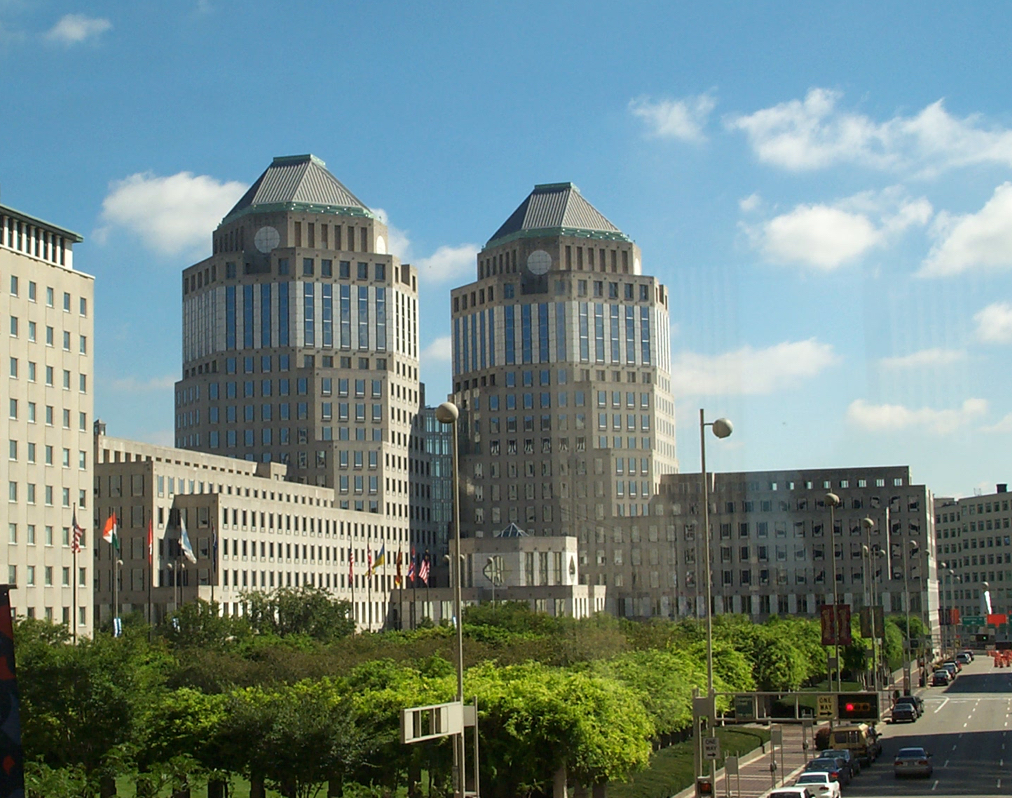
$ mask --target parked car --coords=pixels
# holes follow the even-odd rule
[[[965,655],[969,657],[970,661],[974,660],[975,656],[972,650],[966,649],[958,653]]]
[[[841,798],[841,787],[838,781],[833,781],[829,779],[829,774],[823,771],[807,772],[801,774],[795,781],[794,786],[806,787],[813,792],[820,798]]]
[[[964,665],[968,664],[973,660],[967,652],[960,652],[956,654],[955,659],[957,663],[961,663]]]
[[[963,669],[963,664],[955,659],[951,659],[944,662],[942,666],[951,666],[955,667],[957,674]]]
[[[956,666],[954,662],[948,661],[943,663],[941,667],[946,670],[951,674],[952,679],[955,679],[958,674],[959,670]]]
[[[891,723],[908,722],[914,722],[917,718],[916,711],[913,705],[906,703],[899,703],[893,706],[890,721]]]
[[[952,677],[949,671],[945,669],[939,669],[934,672],[931,683],[932,686],[948,686],[952,680]]]
[[[926,778],[930,777],[933,771],[932,756],[923,747],[906,747],[899,750],[894,760],[894,773],[897,778],[903,776],[922,776]]]
[[[851,766],[852,775],[859,775],[861,771],[861,764],[859,760],[849,749],[843,748],[837,749],[826,749],[819,752],[818,757],[834,757],[843,759]]]
[[[850,781],[852,776],[852,772],[848,764],[842,759],[835,757],[821,757],[809,761],[805,768],[805,772],[825,772],[829,774],[831,780],[840,782],[841,786],[846,786]]]

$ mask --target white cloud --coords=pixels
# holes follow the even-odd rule
[[[434,282],[441,282],[472,276],[476,266],[476,257],[481,248],[473,244],[463,244],[455,246],[442,245],[430,256],[419,259],[416,263],[420,273],[427,280]]]
[[[397,257],[403,262],[408,262],[411,258],[411,243],[407,232],[397,227],[390,223],[387,212],[381,208],[373,208],[372,210],[387,227],[388,235],[387,248],[387,252]]]
[[[912,428],[939,434],[951,433],[979,418],[987,412],[988,404],[984,399],[971,398],[964,401],[959,409],[936,410],[931,408],[910,409],[902,405],[873,405],[861,400],[855,400],[848,408],[846,415],[848,421],[863,430],[875,432],[896,432]]]
[[[443,336],[435,339],[421,351],[420,362],[427,364],[430,362],[450,362],[452,357],[452,340],[451,336]]]
[[[129,377],[112,380],[111,390],[116,393],[129,393],[133,394],[163,391],[173,389],[176,379],[172,374],[140,380],[134,377]]]
[[[1008,433],[1012,432],[1012,413],[1008,413],[995,424],[989,426],[983,427],[982,431],[986,432],[1001,433]]]
[[[660,138],[671,138],[693,142],[699,142],[705,140],[704,128],[709,117],[716,105],[714,98],[709,94],[702,94],[678,100],[662,100],[654,102],[646,98],[635,99],[630,102],[629,107],[634,116],[644,120],[651,135]]]
[[[915,369],[926,367],[947,365],[966,359],[966,352],[962,350],[931,348],[914,352],[907,355],[883,358],[878,362],[884,369],[895,370]]]
[[[796,99],[759,110],[751,114],[728,117],[726,128],[744,132],[760,161],[794,171],[818,169],[841,163],[855,163],[878,169],[903,169],[928,174],[944,169],[980,163],[1012,164],[1012,130],[983,126],[979,116],[955,117],[946,112],[942,99],[932,103],[913,116],[897,115],[880,122],[865,115],[838,109],[841,93],[822,88],[812,88],[803,100]]]
[[[797,385],[801,381],[815,376],[840,360],[830,345],[820,343],[813,338],[805,341],[785,342],[763,349],[747,346],[735,351],[713,356],[687,352],[678,353],[673,360],[673,391],[676,396],[741,394],[746,395],[768,394]]]
[[[76,44],[95,37],[112,28],[111,22],[107,19],[91,17],[81,14],[66,14],[44,35],[48,40],[67,45]]]
[[[931,217],[932,209],[927,199],[909,199],[898,189],[893,187],[880,192],[863,192],[830,205],[822,204],[797,206],[792,210],[757,225],[744,226],[754,244],[771,262],[804,264],[819,270],[830,271],[865,254],[871,249],[885,245],[912,225],[925,225]]]
[[[739,209],[744,213],[749,213],[759,208],[762,202],[761,196],[757,193],[754,193],[740,200],[739,201]]]
[[[1005,302],[999,302],[988,305],[974,315],[974,320],[977,324],[976,333],[978,339],[984,342],[993,343],[1007,343],[1012,342],[1012,304]]]
[[[149,173],[138,173],[111,184],[111,190],[103,202],[102,220],[109,227],[123,227],[138,235],[147,247],[161,254],[172,256],[191,252],[210,243],[210,234],[247,188],[240,182],[222,183],[209,176],[196,176],[189,172],[181,172],[165,178]],[[100,240],[109,233],[107,228],[96,232]]]
[[[1012,183],[1006,182],[996,188],[992,196],[978,213],[959,216],[940,213],[934,226],[936,236],[941,239],[932,249],[919,271],[919,275],[932,277],[953,275],[977,268],[995,269],[1012,267]]]

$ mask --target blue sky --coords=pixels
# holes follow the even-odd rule
[[[0,201],[84,234],[75,265],[96,276],[96,410],[116,436],[171,442],[172,382],[180,376],[180,270],[210,253],[211,230],[275,155],[311,152],[368,205],[388,215],[393,248],[422,271],[422,376],[433,404],[449,390],[448,290],[474,278],[474,254],[537,183],[568,181],[642,247],[644,268],[670,287],[682,470],[698,469],[698,407],[736,422],[733,438],[708,446],[708,464],[717,470],[906,464],[939,495],[967,495],[1009,479],[1012,434],[1012,113],[1008,48],[1012,7],[996,3],[803,3],[541,2],[463,3],[193,1],[68,3],[57,0],[0,0]]]

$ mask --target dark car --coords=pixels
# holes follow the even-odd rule
[[[861,771],[861,765],[857,757],[848,749],[826,749],[820,751],[817,758],[835,758],[842,759],[849,764],[853,776],[859,775]]]
[[[805,768],[805,772],[825,772],[829,774],[830,780],[839,782],[841,786],[846,786],[852,778],[852,772],[847,762],[841,758],[833,757],[820,757],[810,761]]]
[[[923,700],[916,696],[911,695],[907,696],[902,696],[896,700],[895,705],[908,704],[913,707],[916,717],[919,717],[924,714],[924,709]]]
[[[928,779],[933,773],[932,756],[921,747],[900,748],[894,760],[894,773],[897,778],[904,776],[922,776]]]
[[[959,652],[955,657],[956,661],[964,665],[968,664],[972,661],[970,655],[966,652]]]
[[[951,675],[948,670],[942,669],[938,669],[933,675],[931,683],[932,686],[948,686],[952,679]]]
[[[913,705],[905,703],[895,704],[892,710],[890,722],[894,723],[903,722],[914,722],[917,718],[915,709]]]

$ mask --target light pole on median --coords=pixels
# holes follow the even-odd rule
[[[734,426],[727,418],[719,418],[710,424],[706,422],[703,408],[699,410],[700,426],[701,473],[702,487],[703,513],[704,567],[706,588],[707,658],[707,689],[708,705],[712,713],[714,702],[712,618],[713,611],[712,602],[712,566],[710,558],[709,489],[709,482],[706,467],[705,427],[709,426],[717,438],[724,439],[731,435]],[[715,760],[711,760],[710,772],[712,785],[715,780]],[[693,732],[698,736],[698,728]],[[708,722],[714,722],[712,716]]]
[[[456,660],[457,691],[456,700],[463,707],[463,649],[461,603],[460,522],[460,493],[458,463],[458,434],[457,423],[459,416],[459,411],[456,405],[450,402],[444,402],[437,407],[435,413],[437,420],[442,424],[452,426],[452,465],[454,550],[450,565],[454,585],[453,596],[456,630],[457,655]],[[465,740],[463,729],[460,734],[454,736],[454,798],[463,798],[465,791]]]
[[[834,493],[830,492],[825,495],[825,501],[830,509],[830,534],[833,587],[833,632],[834,654],[836,662],[837,692],[842,691],[839,651],[840,624],[836,556],[835,545],[835,508],[841,505],[841,498]],[[827,668],[827,679],[831,685],[831,669]]]

